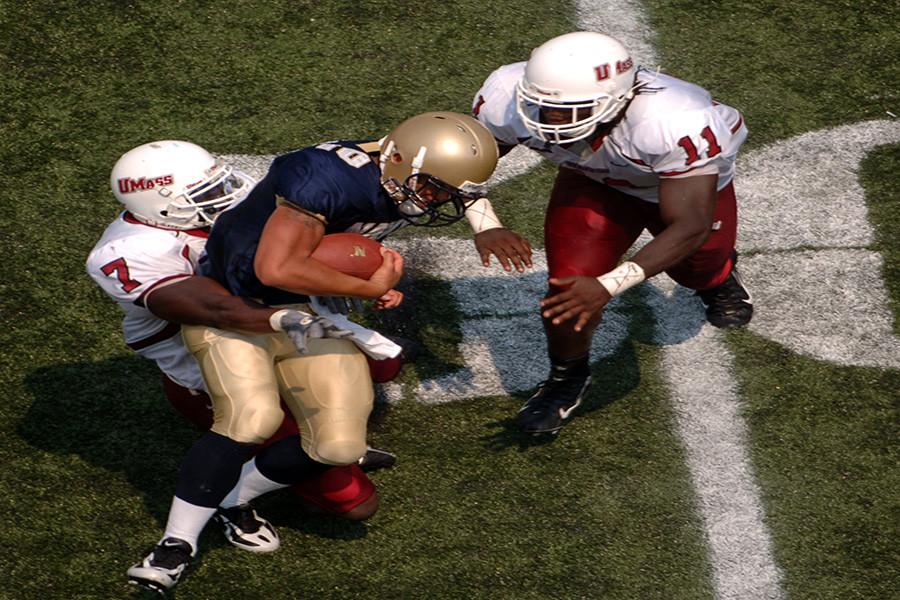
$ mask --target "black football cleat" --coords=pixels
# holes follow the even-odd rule
[[[583,398],[591,383],[590,375],[561,374],[558,369],[553,369],[549,378],[540,384],[537,390],[525,403],[520,409],[517,415],[517,422],[522,430],[527,433],[538,434],[547,433],[556,434],[572,416],[575,410],[582,402]]]
[[[175,586],[190,567],[193,554],[193,550],[189,542],[176,538],[170,537],[164,539],[140,562],[128,569],[127,574],[129,582],[165,595]]]
[[[248,504],[227,508],[219,507],[214,518],[223,526],[225,536],[230,543],[242,549],[253,552],[271,552],[277,550],[280,546],[280,539],[274,527],[266,520],[258,516],[255,510]]]
[[[384,450],[369,446],[366,452],[358,461],[359,467],[365,472],[370,472],[382,469],[392,468],[396,462],[396,455]]]
[[[736,254],[734,258],[735,263],[727,279],[720,285],[710,289],[697,291],[706,308],[706,316],[709,323],[718,328],[738,328],[747,325],[751,320],[753,313],[753,304],[751,296],[744,286],[736,266]]]

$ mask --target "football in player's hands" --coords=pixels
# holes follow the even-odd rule
[[[324,235],[312,254],[312,258],[340,272],[363,279],[369,279],[372,275],[382,264],[383,258],[380,252],[381,243],[356,233],[335,233]]]

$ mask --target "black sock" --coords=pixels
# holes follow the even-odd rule
[[[299,436],[291,436],[280,440],[266,447],[258,453],[255,459],[256,466],[260,473],[269,479],[278,483],[290,485],[298,483],[323,472],[332,466],[315,461],[304,452],[301,446]]]
[[[216,508],[234,486],[239,479],[243,463],[250,458],[257,445],[239,443],[225,436],[209,431],[195,443],[187,453],[182,461],[175,495],[185,501],[198,506]]]
[[[551,359],[552,376],[565,377],[585,377],[590,375],[589,354],[584,355],[564,360],[555,360]]]

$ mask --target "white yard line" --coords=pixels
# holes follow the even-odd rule
[[[704,322],[702,307],[696,298],[687,297],[683,288],[672,298],[674,283],[662,274],[652,282],[658,293],[648,296],[648,302],[657,320],[657,343],[663,346],[662,368],[668,383],[676,419],[677,432],[683,444],[709,551],[716,597],[722,600],[774,600],[784,597],[780,584],[781,573],[773,558],[771,540],[764,521],[765,517],[749,454],[746,447],[746,428],[740,413],[741,402],[734,376],[733,357],[723,340],[722,332]]]
[[[781,574],[773,558],[770,538],[764,521],[765,517],[746,446],[745,426],[739,413],[740,401],[734,385],[732,356],[723,342],[719,331],[706,324],[699,334],[684,343],[666,348],[662,360],[675,410],[678,433],[684,445],[709,548],[716,596],[724,600],[778,599],[783,597],[780,585]]]

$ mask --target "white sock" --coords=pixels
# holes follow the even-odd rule
[[[256,467],[255,458],[248,461],[243,465],[240,478],[237,484],[219,505],[226,508],[242,505],[263,494],[288,487],[289,485],[276,482],[264,476]]]
[[[173,497],[163,538],[174,537],[188,542],[193,550],[192,554],[196,554],[198,547],[198,537],[207,523],[215,513],[217,509],[198,506],[187,502],[177,497]]]

